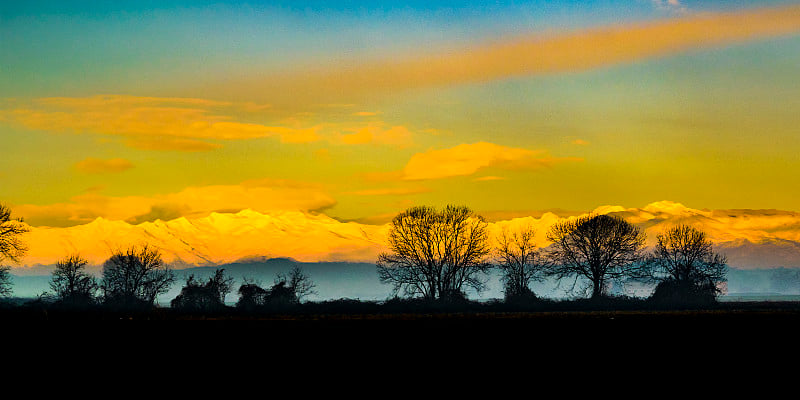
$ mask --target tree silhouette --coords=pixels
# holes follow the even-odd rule
[[[300,267],[295,265],[288,275],[281,273],[277,274],[275,278],[274,283],[269,289],[264,289],[257,283],[247,280],[239,288],[239,299],[236,307],[245,309],[270,308],[284,308],[299,305],[303,298],[316,293],[314,289],[316,286],[310,278]]]
[[[306,297],[310,295],[316,294],[315,290],[316,285],[304,271],[299,266],[295,265],[290,272],[288,276],[284,274],[278,274],[275,280],[275,285],[280,285],[288,288],[292,293],[297,302],[301,302]]]
[[[225,297],[231,292],[234,278],[225,276],[224,269],[217,269],[214,275],[204,284],[194,279],[194,275],[189,276],[184,287],[176,298],[172,300],[171,305],[173,308],[192,311],[210,311],[224,308]]]
[[[251,281],[245,281],[239,288],[238,292],[239,296],[239,299],[236,304],[236,307],[241,309],[252,310],[264,306],[269,292],[258,284]]]
[[[12,292],[12,286],[10,274],[10,267],[1,265],[4,261],[9,260],[13,262],[18,262],[19,258],[23,256],[27,249],[18,236],[30,231],[23,223],[23,219],[12,219],[10,209],[2,204],[0,204],[0,297],[9,296]]]
[[[55,269],[52,273],[51,278],[50,287],[59,303],[72,306],[80,306],[92,304],[95,300],[95,294],[98,289],[98,285],[94,276],[88,274],[85,270],[88,261],[76,254],[72,254],[57,262]]]
[[[712,244],[704,232],[687,225],[678,225],[657,236],[657,243],[652,253],[648,257],[641,274],[646,279],[658,284],[652,297],[658,300],[684,302],[709,301],[714,299],[719,292],[719,284],[726,281],[726,258],[722,255],[713,252]]]
[[[110,259],[105,262],[102,274],[101,290],[106,304],[125,307],[140,306],[152,306],[157,296],[168,291],[174,280],[174,274],[170,269],[163,266],[161,255],[159,251],[146,245],[139,247],[133,246],[125,250],[117,250]]]
[[[464,298],[464,287],[471,287],[479,291],[484,288],[485,282],[481,280],[481,275],[488,272],[491,266],[483,259],[491,252],[487,242],[487,224],[483,218],[475,214],[468,207],[447,205],[443,210],[439,211],[432,207],[423,206],[410,208],[396,216],[391,223],[388,240],[390,253],[380,254],[377,264],[380,282],[393,285],[394,294],[401,292],[409,296],[419,296],[429,300]]]
[[[542,280],[547,264],[535,245],[534,238],[535,232],[531,227],[526,227],[512,233],[505,227],[497,239],[498,245],[495,251],[497,260],[497,265],[502,273],[501,277],[504,287],[506,301],[534,299],[536,296],[529,286],[532,281]]]
[[[607,285],[613,280],[621,280],[636,276],[638,264],[642,257],[641,251],[645,241],[645,235],[635,226],[618,217],[605,215],[586,215],[573,220],[561,221],[552,226],[547,235],[548,239],[553,242],[549,255],[552,263],[547,274],[560,279],[571,277],[583,277],[592,283],[592,298],[602,297],[606,295]]]

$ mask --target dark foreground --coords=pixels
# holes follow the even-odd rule
[[[158,322],[181,321],[210,321],[266,325],[277,327],[306,326],[310,327],[339,326],[379,327],[384,326],[435,326],[445,328],[449,326],[499,327],[504,326],[534,326],[540,329],[555,329],[576,324],[595,325],[599,324],[655,326],[667,327],[689,325],[697,327],[707,325],[763,324],[763,326],[775,326],[800,322],[800,302],[725,302],[702,307],[652,307],[640,302],[620,302],[594,303],[586,301],[542,303],[534,306],[513,306],[505,304],[483,304],[473,303],[448,306],[408,304],[394,306],[365,303],[324,303],[306,304],[292,308],[273,310],[241,310],[231,307],[211,312],[186,311],[157,307],[147,310],[118,310],[101,307],[80,309],[34,306],[0,307],[0,322],[27,322],[86,323],[98,321],[143,321]]]
[[[521,358],[543,366],[558,362],[572,365],[574,360],[596,357],[633,365],[654,360],[681,360],[688,367],[690,358],[722,368],[735,367],[744,358],[764,363],[798,355],[797,335],[800,318],[800,302],[720,303],[712,307],[691,309],[645,309],[633,306],[629,309],[591,309],[584,303],[559,303],[562,309],[512,310],[497,306],[483,306],[466,310],[447,310],[363,312],[344,310],[307,308],[300,312],[241,312],[233,308],[214,313],[194,313],[158,308],[145,312],[129,312],[98,309],[78,311],[24,307],[0,309],[0,323],[6,344],[14,348],[35,349],[48,358],[73,357],[74,349],[93,349],[96,353],[137,358],[148,357],[202,365],[212,358],[222,365],[277,359],[334,368],[342,360],[362,364],[403,362],[433,356],[447,359],[451,365],[473,365],[476,357],[501,362]]]

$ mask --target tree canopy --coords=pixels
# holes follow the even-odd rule
[[[10,295],[12,291],[12,285],[10,275],[10,267],[1,265],[4,261],[9,260],[16,263],[26,252],[27,248],[19,237],[30,230],[24,225],[22,219],[11,219],[11,209],[0,203],[0,296],[4,297]]]
[[[534,293],[529,286],[532,281],[542,280],[547,265],[546,261],[534,242],[535,231],[531,227],[526,227],[517,231],[510,231],[504,228],[497,239],[498,246],[495,251],[497,260],[497,265],[502,274],[501,278],[503,283],[506,300],[523,300],[536,297]]]
[[[704,232],[687,225],[678,225],[658,235],[656,246],[645,262],[642,274],[645,279],[658,284],[654,293],[655,298],[670,298],[670,300],[697,301],[704,297],[706,301],[716,296],[720,291],[719,284],[726,281],[726,258],[722,255],[713,252],[712,243]]]
[[[606,215],[588,215],[556,223],[547,234],[549,240],[553,242],[549,255],[552,261],[548,274],[559,279],[573,277],[586,279],[592,284],[592,298],[605,296],[608,284],[614,280],[622,280],[636,275],[645,241],[645,235],[639,228],[619,217]]]
[[[172,271],[163,265],[161,254],[158,250],[145,244],[141,246],[133,246],[123,250],[117,250],[105,263],[103,268],[101,288],[106,303],[117,304],[121,306],[150,305],[154,303],[157,296],[167,292],[174,281],[174,275]]]
[[[94,302],[95,293],[98,289],[96,278],[85,271],[85,267],[89,262],[76,254],[72,254],[57,262],[55,269],[51,276],[50,287],[57,300],[63,304],[76,305],[86,305]]]
[[[419,296],[431,300],[463,298],[465,288],[470,287],[476,290],[482,290],[485,284],[481,275],[489,271],[491,266],[484,258],[491,252],[487,240],[487,222],[467,207],[449,205],[440,211],[432,207],[423,206],[410,208],[396,216],[391,223],[388,242],[390,252],[381,254],[377,264],[380,282],[393,285],[394,293],[402,292],[409,296]]]

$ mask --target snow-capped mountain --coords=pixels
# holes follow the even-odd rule
[[[321,214],[313,214],[297,211],[282,211],[263,214],[249,209],[236,213],[212,213],[206,217],[193,219],[183,217],[168,221],[156,220],[135,225],[122,221],[111,221],[99,218],[88,224],[65,228],[34,227],[25,237],[30,251],[23,261],[24,265],[52,264],[65,255],[77,252],[94,264],[101,264],[117,249],[146,243],[161,249],[164,261],[177,267],[212,265],[252,258],[290,257],[300,261],[373,261],[383,246],[387,227],[344,223]]]
[[[115,249],[147,243],[160,249],[165,261],[176,267],[215,265],[250,259],[286,257],[305,262],[330,261],[374,262],[381,251],[385,251],[389,224],[373,225],[339,221],[325,215],[298,211],[259,212],[247,209],[236,213],[213,213],[205,217],[191,219],[183,217],[167,221],[158,220],[135,225],[122,221],[112,221],[100,218],[88,224],[64,228],[33,227],[24,239],[30,249],[20,266],[51,265],[68,254],[77,252],[96,265],[103,263]],[[679,203],[664,201],[650,204],[642,208],[626,208],[619,206],[600,206],[592,213],[618,215],[644,229],[651,246],[657,235],[675,224],[689,224],[707,232],[717,251],[727,255],[730,265],[738,268],[787,267],[800,267],[800,213],[776,210],[702,210],[689,208]],[[536,230],[537,245],[548,246],[546,234],[551,225],[564,218],[552,213],[544,213],[539,218],[527,217],[489,223],[490,237],[495,238],[504,228],[513,229],[528,226]]]

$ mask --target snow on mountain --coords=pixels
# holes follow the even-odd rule
[[[121,221],[112,221],[100,218],[88,224],[64,228],[33,227],[25,237],[29,250],[21,266],[50,265],[68,254],[78,252],[96,265],[105,261],[114,250],[137,244],[147,243],[160,249],[165,261],[177,267],[213,265],[251,259],[287,257],[306,262],[327,261],[373,262],[385,247],[389,224],[373,225],[339,221],[325,215],[296,211],[275,211],[263,213],[247,209],[236,213],[213,213],[205,217],[189,219],[184,217],[168,221],[157,220],[136,225]],[[776,210],[702,210],[689,208],[679,203],[662,201],[639,208],[627,208],[619,206],[604,206],[596,208],[593,213],[620,216],[644,229],[651,247],[657,235],[675,224],[688,224],[705,231],[715,244],[715,250],[727,255],[731,266],[740,268],[785,267],[800,267],[800,213]],[[527,217],[489,223],[490,237],[495,238],[505,227],[512,230],[527,226],[536,230],[536,241],[539,246],[547,246],[546,234],[551,225],[564,218],[552,213],[544,213],[539,218]]]
[[[101,264],[117,249],[147,243],[160,249],[165,261],[176,266],[212,265],[259,257],[290,257],[300,261],[373,261],[381,249],[386,235],[386,227],[341,222],[321,214],[313,214],[297,211],[277,211],[263,214],[249,209],[236,213],[213,213],[206,217],[194,219],[180,218],[168,221],[157,220],[136,225],[99,218],[88,224],[65,228],[34,227],[25,239],[29,247],[28,255],[23,259],[23,265],[52,264],[69,253],[77,252],[94,264]]]

